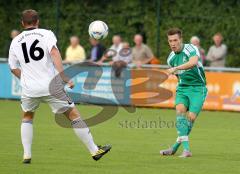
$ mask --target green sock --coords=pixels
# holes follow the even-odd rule
[[[180,146],[182,144],[179,142],[174,142],[176,143],[172,145],[172,148],[174,152],[176,152]]]
[[[190,151],[189,141],[182,141],[182,143],[184,150],[189,151]]]
[[[185,116],[183,115],[179,115],[181,116],[177,116],[176,127],[177,128],[178,136],[187,136],[187,134],[189,131],[189,125],[188,127],[189,122]]]
[[[186,119],[185,115],[177,115],[177,123],[176,125],[179,138],[181,139],[184,150],[188,150],[189,151],[190,149],[188,139],[188,133],[190,133],[191,129],[190,131],[191,126],[189,126],[189,122],[187,118]]]
[[[192,129],[194,122],[188,120],[188,131],[187,135],[189,135]]]

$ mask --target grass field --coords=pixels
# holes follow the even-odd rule
[[[159,150],[167,147],[175,141],[176,135],[176,131],[173,125],[175,118],[174,110],[138,108],[135,113],[131,114],[120,108],[116,116],[106,122],[90,128],[95,139],[95,142],[99,144],[111,143],[114,146],[111,152],[98,162],[93,161],[83,144],[79,141],[71,129],[63,128],[57,125],[54,120],[54,117],[46,103],[41,105],[35,116],[34,125],[33,157],[31,165],[24,165],[21,163],[22,157],[22,148],[20,138],[20,115],[21,111],[19,102],[14,101],[0,100],[0,114],[1,118],[0,125],[0,174],[41,174],[45,173],[50,174],[73,174],[77,173],[88,174],[117,173],[122,174],[149,173],[153,174],[157,173],[168,174],[178,173],[185,174],[201,174],[206,173],[215,174],[235,174],[240,172],[240,126],[240,117],[239,113],[220,112],[202,112],[193,129],[191,136],[191,149],[194,157],[186,159],[181,159],[177,157],[181,151],[175,156],[169,157],[160,157]],[[96,106],[84,106],[78,106],[83,116],[89,117],[101,109]],[[155,123],[159,125],[150,125],[151,121]],[[160,119],[162,124],[158,124]]]

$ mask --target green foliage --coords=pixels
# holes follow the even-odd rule
[[[22,1],[18,0],[0,1],[0,25],[2,33],[0,39],[0,56],[6,56],[5,49],[8,45],[9,33],[13,28],[22,29],[19,22],[21,11],[28,8],[32,8],[39,11],[41,19],[41,27],[50,29],[55,31],[58,36],[58,44],[63,56],[71,35],[79,35],[81,43],[89,53],[90,45],[88,39],[88,24],[94,20],[103,20],[109,25],[109,36],[103,42],[108,48],[111,44],[111,38],[113,34],[121,34],[125,41],[129,41],[133,46],[132,38],[135,33],[141,33],[145,35],[147,44],[151,47],[156,55],[157,35],[157,0],[147,1],[149,0],[114,0],[110,1],[104,0],[99,1],[95,0],[74,0],[70,1],[64,0],[59,1],[59,10],[57,10],[57,0],[48,1],[46,0],[39,1],[35,0],[28,0]],[[183,30],[185,42],[188,42],[192,35],[196,35],[200,37],[202,46],[207,51],[212,44],[212,37],[214,33],[219,32],[223,34],[225,43],[228,47],[227,66],[240,67],[239,51],[240,47],[240,34],[238,27],[240,24],[240,4],[239,0],[195,0],[191,1],[187,0],[160,0],[160,56],[161,62],[165,63],[169,52],[166,36],[167,29],[171,27],[178,27]]]

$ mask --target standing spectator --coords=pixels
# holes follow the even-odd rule
[[[79,38],[77,36],[73,36],[71,37],[70,38],[70,46],[67,48],[66,53],[65,61],[63,61],[69,63],[67,62],[79,61],[83,62],[86,58],[85,50],[84,49],[79,43]]]
[[[9,49],[11,42],[16,36],[20,34],[20,31],[19,31],[15,29],[13,29],[12,31],[11,29],[10,36],[10,37],[7,41],[4,47],[5,53],[4,57],[5,56],[7,59],[8,57]]]
[[[99,41],[92,38],[90,38],[90,43],[92,46],[90,56],[90,61],[95,62],[99,61],[103,55],[105,50],[105,47],[99,43]]]
[[[202,61],[202,63],[205,67],[206,64],[206,60],[205,51],[201,46],[200,43],[200,39],[196,36],[192,36],[190,40],[190,43],[197,47],[199,51]]]
[[[210,48],[207,55],[207,59],[210,63],[210,66],[213,67],[225,67],[225,61],[227,53],[227,47],[226,45],[222,43],[223,39],[221,33],[216,33],[213,37],[214,45],[210,47]]]
[[[118,55],[122,48],[122,40],[120,35],[114,35],[112,39],[113,44],[109,49],[105,55],[103,55],[103,56],[99,62],[100,64],[106,60],[110,57],[112,57],[112,59],[113,59],[118,56]]]
[[[143,43],[143,39],[141,35],[140,34],[136,34],[134,37],[134,41],[135,45],[132,50],[132,60],[134,64],[138,67],[142,67],[140,66],[144,64],[149,64],[154,57],[154,56],[151,50],[148,46]]]

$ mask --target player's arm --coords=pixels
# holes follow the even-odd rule
[[[52,47],[51,51],[50,52],[51,57],[55,66],[55,67],[60,74],[60,75],[62,79],[65,83],[68,83],[69,87],[72,88],[74,87],[74,85],[72,81],[64,74],[64,71],[62,63],[62,59],[59,51],[56,47]]]
[[[21,69],[19,67],[19,62],[13,49],[12,44],[11,45],[9,51],[9,56],[8,61],[11,72],[19,79],[21,78]]]
[[[18,68],[14,69],[11,69],[11,71],[19,80],[21,76],[21,70]]]
[[[189,61],[181,65],[174,67],[171,68],[167,70],[168,74],[174,74],[176,71],[181,70],[187,70],[192,68],[198,64],[198,60],[199,58],[198,56],[194,56],[190,58]]]

